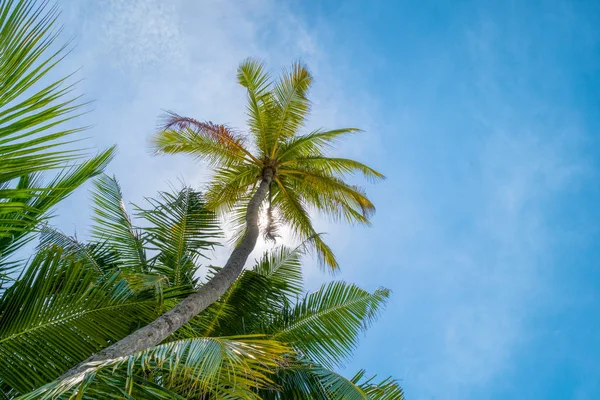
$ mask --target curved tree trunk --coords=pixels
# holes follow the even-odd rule
[[[273,176],[273,170],[265,169],[261,183],[248,204],[246,219],[246,232],[241,242],[236,246],[225,265],[212,279],[205,284],[196,292],[186,298],[170,310],[149,324],[90,357],[61,376],[63,378],[85,371],[89,362],[99,362],[120,357],[124,357],[159,344],[165,339],[203,310],[219,299],[235,281],[242,271],[248,257],[255,247],[259,234],[258,220],[260,205],[267,195]]]

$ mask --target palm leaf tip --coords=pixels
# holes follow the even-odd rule
[[[188,117],[183,117],[171,112],[167,112],[158,131],[150,140],[151,147],[156,154],[187,154],[199,159],[208,161],[212,166],[235,166],[250,163],[260,164],[260,162],[245,146],[243,137],[231,128],[225,125],[199,121]]]
[[[291,343],[300,353],[308,356],[322,365],[329,367],[342,364],[357,346],[359,333],[363,332],[377,319],[389,296],[389,289],[379,289],[370,293],[354,285],[339,281],[324,285],[319,290],[308,295],[292,309],[283,310],[281,318],[281,327],[272,337]]]
[[[175,131],[189,130],[196,134],[206,135],[215,140],[223,144],[236,143],[242,143],[242,137],[238,135],[230,128],[225,125],[215,124],[209,121],[203,122],[197,120],[193,118],[181,116],[171,111],[167,111],[163,117],[162,122],[159,126],[159,132],[164,131],[177,130]]]
[[[260,91],[270,85],[270,77],[265,71],[265,62],[252,58],[247,58],[240,64],[237,70],[237,80],[240,85],[253,91]]]

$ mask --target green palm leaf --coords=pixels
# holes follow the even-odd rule
[[[119,253],[121,266],[134,272],[148,272],[148,263],[144,246],[141,230],[134,226],[125,206],[120,186],[116,178],[103,175],[94,181],[93,199],[94,205],[94,218],[95,224],[92,228],[92,237],[99,242],[107,242]]]
[[[285,399],[306,400],[365,400],[369,399],[364,391],[352,381],[335,372],[314,364],[306,360],[286,360],[286,367],[278,370],[275,376],[275,380],[279,386],[275,389],[270,389],[260,391],[261,398],[265,400],[281,400]]]
[[[252,270],[257,274],[267,278],[272,291],[278,291],[291,299],[296,297],[303,291],[303,279],[301,265],[301,260],[306,251],[307,247],[313,239],[309,239],[295,248],[290,248],[286,246],[279,246],[271,250],[264,253]]]
[[[151,261],[153,270],[167,277],[172,284],[176,286],[187,284],[192,285],[196,284],[195,274],[198,268],[197,261],[204,251],[214,248],[218,243],[217,239],[222,236],[218,223],[216,215],[207,209],[200,193],[186,187],[175,193],[160,192],[157,199],[147,199],[152,208],[147,210],[139,210],[138,215],[150,224],[145,228],[146,238],[151,250],[156,251],[157,255]]]
[[[46,226],[42,226],[40,233],[40,242],[38,246],[40,250],[50,247],[56,247],[61,248],[64,256],[70,256],[85,263],[93,267],[100,276],[114,269],[118,266],[119,260],[118,254],[110,249],[105,243],[82,243],[75,238],[68,236],[56,229]]]
[[[334,145],[339,141],[341,137],[349,134],[361,132],[361,130],[356,128],[344,128],[325,131],[319,129],[305,135],[297,135],[285,140],[280,149],[279,154],[279,159],[284,163],[299,158],[313,156],[316,154],[323,154],[333,149]]]
[[[70,393],[79,395],[92,386],[94,380],[106,381],[106,374],[114,375],[116,370],[127,377],[125,381],[117,380],[125,385],[121,388],[126,395],[132,396],[136,376],[144,376],[148,379],[160,381],[161,387],[179,393],[184,393],[186,398],[194,398],[198,396],[207,396],[215,398],[260,399],[250,388],[259,388],[273,384],[268,373],[278,365],[283,355],[290,352],[289,348],[277,342],[255,336],[223,338],[199,338],[179,340],[163,344],[121,359],[104,361],[87,366],[84,372],[46,385],[20,398],[21,399],[54,398]]]
[[[255,142],[259,144],[258,149],[260,153],[258,158],[261,159],[265,156],[265,149],[272,148],[273,136],[274,133],[271,121],[273,118],[273,97],[269,89],[271,83],[271,79],[269,75],[265,70],[265,66],[263,62],[251,59],[247,59],[239,65],[237,76],[239,84],[247,89],[248,103],[247,108],[248,124],[251,132],[254,136]]]
[[[22,177],[15,188],[2,190],[0,192],[0,268],[4,260],[33,237],[29,234],[33,232],[35,228],[50,217],[49,211],[61,201],[67,197],[77,188],[90,178],[101,173],[114,155],[114,148],[101,153],[95,157],[69,169],[65,169],[46,185],[43,184],[39,175],[27,176]],[[1,212],[18,202],[17,208],[5,213]]]
[[[385,179],[384,175],[362,163],[354,160],[342,158],[336,158],[320,156],[309,156],[305,157],[301,157],[288,161],[282,163],[281,166],[290,165],[294,165],[298,166],[300,170],[309,170],[320,171],[325,174],[332,175],[336,174],[343,177],[359,172],[363,174],[365,178],[371,181],[376,181],[381,179]]]
[[[303,300],[293,307],[284,310],[271,327],[272,338],[292,344],[301,354],[328,368],[338,365],[348,358],[357,345],[358,335],[375,321],[381,308],[385,303],[389,295],[389,290],[380,288],[373,293],[365,291],[354,285],[343,282],[332,282],[321,287],[321,289],[306,296]]]
[[[64,123],[78,116],[81,112],[82,103],[72,93],[73,87],[68,76],[46,83],[47,76],[67,54],[66,46],[56,48],[55,43],[60,30],[56,25],[57,7],[48,7],[48,3],[31,0],[5,0],[0,3],[0,98],[0,275],[5,273],[6,258],[29,239],[28,234],[42,221],[48,217],[47,212],[88,178],[98,173],[106,164],[113,154],[110,150],[68,172],[64,172],[44,186],[40,173],[44,171],[62,169],[83,156],[82,152],[73,148],[73,135],[82,128],[64,129]]]
[[[375,376],[365,379],[363,379],[365,375],[365,371],[361,369],[351,380],[352,382],[360,387],[363,392],[367,395],[368,399],[379,400],[404,400],[404,393],[396,380],[388,377],[378,382],[374,382]]]
[[[0,298],[0,381],[22,393],[33,389],[53,379],[90,355],[105,347],[111,342],[127,335],[139,324],[151,321],[158,315],[157,302],[152,291],[145,287],[133,289],[119,273],[115,272],[100,279],[95,265],[88,263],[84,259],[65,255],[61,249],[52,247],[38,253],[31,261],[21,276]]]
[[[204,336],[218,336],[264,332],[264,325],[281,312],[284,307],[301,293],[302,287],[301,258],[304,253],[306,243],[293,249],[281,246],[267,252],[263,256],[251,270],[245,270],[222,298],[193,320],[192,326]]]
[[[274,379],[277,383],[277,389],[258,391],[263,400],[281,400],[285,399],[308,400],[404,400],[404,394],[396,381],[390,378],[385,379],[379,382],[374,382],[374,377],[364,380],[364,370],[359,371],[353,378],[349,379],[336,372],[315,364],[307,360],[287,361],[288,365],[284,368],[279,369]]]
[[[288,72],[284,70],[279,81],[273,88],[273,94],[276,106],[276,119],[274,123],[274,128],[275,132],[273,140],[273,147],[270,153],[270,157],[274,158],[277,152],[277,147],[282,139],[293,137],[303,125],[306,118],[310,111],[310,102],[307,97],[308,90],[312,84],[313,79],[306,66],[296,61]]]

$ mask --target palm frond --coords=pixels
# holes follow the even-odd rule
[[[182,154],[188,154],[208,162],[212,165],[236,165],[249,162],[261,163],[245,148],[243,138],[224,125],[219,125],[208,122],[201,122],[188,117],[183,117],[169,111],[164,118],[164,123],[151,141],[153,146],[157,153]]]
[[[322,156],[309,156],[307,157],[302,157],[282,163],[281,166],[290,166],[293,170],[294,166],[298,166],[300,170],[313,170],[324,174],[333,175],[340,177],[346,177],[355,173],[358,171],[368,180],[374,182],[385,179],[384,175],[362,163],[354,160],[342,158],[334,158]]]
[[[283,366],[275,372],[273,378],[277,385],[276,387],[259,390],[260,397],[264,400],[283,400],[287,399],[302,400],[337,400],[338,398],[329,395],[318,376],[313,372],[313,365],[309,362],[300,362],[294,359],[286,359]]]
[[[137,375],[128,376],[126,371],[117,370],[115,371],[103,371],[97,374],[91,374],[85,377],[83,381],[73,389],[70,398],[74,399],[89,400],[118,398],[132,400],[185,400],[186,398],[167,388]],[[43,398],[49,396],[35,391],[17,398],[20,399]]]
[[[291,300],[295,299],[303,290],[303,281],[301,265],[301,259],[313,238],[309,238],[293,249],[286,246],[279,246],[271,250],[264,253],[252,270],[259,275],[268,278],[272,290],[277,290],[283,293]]]
[[[40,3],[28,0],[5,0],[0,5],[0,87],[0,181],[5,181],[17,178],[22,175],[59,167],[81,153],[67,150],[62,146],[69,143],[66,138],[80,129],[52,131],[54,127],[76,116],[74,112],[82,106],[69,94],[73,86],[67,85],[68,76],[46,85],[41,81],[60,61],[66,53],[66,45],[55,51],[50,50],[60,31],[56,27],[57,7],[47,7],[47,2]]]
[[[198,267],[197,262],[204,251],[214,248],[222,234],[215,213],[207,209],[200,193],[186,186],[182,190],[173,193],[163,192],[159,193],[158,199],[146,199],[153,208],[145,210],[140,209],[138,215],[150,223],[145,229],[148,244],[159,253],[152,260],[153,270],[168,277],[169,281],[176,286],[186,284],[195,285],[196,281],[194,275]]]
[[[86,243],[82,243],[74,237],[69,236],[54,228],[44,225],[40,231],[40,242],[38,246],[38,250],[54,247],[58,247],[62,250],[63,256],[73,257],[74,259],[85,263],[97,271],[98,275],[103,275],[110,270],[115,268],[118,262],[118,254],[102,244]]]
[[[372,202],[368,199],[363,189],[355,185],[350,185],[346,183],[341,179],[335,176],[329,175],[324,171],[312,170],[307,169],[303,170],[297,168],[295,169],[282,169],[280,172],[281,176],[286,178],[285,181],[288,187],[288,192],[293,191],[299,193],[308,204],[327,215],[335,218],[341,216],[345,216],[348,222],[358,222],[366,225],[370,224],[369,219],[375,212],[375,207]]]
[[[348,379],[336,372],[332,370],[317,366],[312,366],[311,371],[317,378],[319,382],[328,396],[328,398],[350,400],[368,400],[370,399],[366,393],[358,386]]]
[[[108,242],[119,253],[122,267],[138,272],[144,272],[148,270],[148,264],[145,250],[140,230],[134,226],[126,209],[120,186],[116,178],[103,175],[94,181],[93,199],[94,205],[94,225],[91,232],[94,239],[100,242]]]
[[[226,338],[197,338],[180,340],[163,344],[129,356],[114,360],[108,360],[90,365],[84,372],[62,380],[57,380],[21,397],[23,399],[47,399],[65,395],[71,393],[79,395],[92,384],[96,377],[117,371],[125,371],[127,378],[123,391],[126,395],[132,396],[133,381],[136,376],[144,376],[146,380],[160,382],[162,387],[183,394],[187,399],[208,394],[220,398],[259,399],[252,389],[268,386],[272,383],[268,373],[277,366],[283,355],[291,351],[287,346],[255,335]],[[84,381],[87,387],[81,387]]]
[[[367,395],[368,399],[379,400],[404,400],[404,393],[397,380],[388,377],[378,382],[374,382],[376,375],[365,379],[365,370],[361,370],[350,380],[355,384],[359,386],[363,392]]]
[[[238,83],[247,89],[248,99],[247,111],[248,123],[251,132],[254,136],[256,146],[259,152],[259,159],[264,158],[266,151],[270,150],[273,137],[273,129],[271,121],[272,117],[273,96],[269,89],[271,85],[271,78],[265,70],[264,63],[253,59],[247,59],[242,62],[238,68],[237,75]]]
[[[292,229],[293,232],[303,240],[310,238],[314,238],[312,245],[316,251],[321,266],[327,266],[331,271],[335,271],[340,267],[330,247],[322,240],[321,236],[314,230],[311,219],[309,215],[309,211],[296,191],[286,189],[286,177],[276,178],[278,192],[276,197],[280,197],[276,201],[277,210]]]
[[[204,336],[222,336],[262,332],[264,327],[274,316],[279,314],[282,308],[294,300],[302,292],[302,277],[300,260],[305,250],[305,242],[294,249],[281,246],[267,252],[263,256],[251,270],[245,270],[222,298],[195,319],[192,324],[196,330]],[[215,268],[208,276],[208,279],[219,270]]]
[[[386,289],[377,289],[374,293],[370,293],[354,285],[343,282],[332,282],[323,286],[317,291],[306,296],[303,301],[281,313],[279,320],[272,325],[272,338],[289,343],[297,349],[303,355],[328,368],[338,365],[348,358],[357,345],[358,335],[375,321],[381,308],[385,304],[390,292]]]
[[[117,271],[101,280],[96,270],[83,260],[63,254],[62,249],[51,247],[37,253],[17,281],[0,297],[0,380],[20,393],[32,390],[50,381],[115,340],[122,338],[135,329],[137,325],[150,322],[158,315],[157,303],[153,293],[145,288],[135,291]]]
[[[260,167],[254,165],[250,166],[245,165],[238,167],[217,168],[213,177],[213,181],[205,194],[207,205],[209,209],[217,211],[221,213],[228,213],[243,198],[251,194],[251,191],[259,180],[261,172]]]
[[[353,380],[346,378],[333,370],[327,369],[306,359],[287,359],[284,366],[276,372],[274,379],[277,384],[277,389],[259,391],[262,399],[267,400],[292,399],[299,400],[372,400],[379,399],[379,397],[371,396],[372,390],[370,392]],[[389,399],[396,399],[394,396]]]
[[[29,176],[39,176],[39,172],[66,168],[71,161],[83,157],[83,153],[70,146],[74,141],[71,136],[82,128],[63,129],[64,122],[79,116],[83,104],[72,94],[73,86],[68,75],[47,83],[48,74],[57,66],[67,53],[67,45],[53,49],[60,30],[56,24],[59,9],[48,6],[48,1],[39,2],[32,0],[5,0],[0,3],[0,92],[0,192],[0,257],[5,258],[25,242],[29,234],[46,216],[47,209],[72,191],[76,182],[66,180],[64,175],[54,180],[55,186],[46,186],[38,179],[35,186],[32,182],[24,186],[22,181]],[[71,177],[80,179],[86,172],[92,175],[97,172],[89,163]]]
[[[305,135],[296,135],[285,140],[280,149],[278,159],[283,163],[299,158],[325,154],[334,147],[334,146],[341,137],[349,134],[361,132],[361,130],[356,128],[342,128],[338,129],[325,131],[321,130],[317,130]]]
[[[0,260],[5,259],[32,238],[30,234],[43,222],[51,216],[49,213],[55,205],[67,197],[87,180],[101,173],[114,155],[114,148],[111,148],[84,162],[79,165],[69,169],[65,169],[46,185],[42,183],[39,176],[26,176],[22,177],[16,187],[12,189],[6,189],[2,191],[2,197],[10,199],[6,202],[0,201]],[[16,203],[20,204],[16,210],[3,213],[3,207],[7,208]]]
[[[284,70],[279,81],[273,88],[274,99],[277,106],[276,112],[275,131],[270,157],[275,158],[280,140],[286,139],[298,133],[310,111],[310,102],[307,97],[308,91],[312,83],[312,77],[306,66],[296,61],[288,72]]]

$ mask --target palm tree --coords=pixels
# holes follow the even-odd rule
[[[383,179],[383,175],[360,162],[344,158],[330,157],[325,154],[339,138],[360,131],[352,127],[326,131],[318,130],[302,135],[300,131],[310,110],[310,103],[306,95],[313,79],[305,67],[297,62],[273,84],[263,64],[252,60],[245,60],[238,69],[238,82],[247,89],[249,135],[243,136],[226,126],[203,122],[169,113],[163,126],[152,141],[158,153],[178,154],[183,153],[208,162],[215,170],[215,176],[206,193],[207,203],[211,209],[221,212],[233,211],[233,218],[238,224],[237,244],[225,265],[212,279],[170,311],[133,334],[90,358],[85,362],[96,362],[122,357],[158,344],[223,295],[240,274],[259,237],[259,212],[268,199],[266,214],[268,222],[263,234],[268,238],[275,238],[278,223],[288,224],[300,239],[313,238],[311,242],[323,264],[334,270],[338,264],[331,250],[314,229],[308,211],[314,209],[334,218],[367,225],[375,207],[360,188],[344,181],[349,174],[357,172],[372,180]],[[76,373],[86,368],[84,363],[68,373]]]
[[[75,395],[87,399],[131,396],[137,399],[225,398],[248,399],[402,399],[402,392],[395,380],[388,379],[378,382],[364,378],[364,371],[349,380],[334,371],[351,356],[361,332],[374,322],[389,294],[385,288],[369,293],[352,284],[333,282],[308,295],[303,295],[301,260],[309,242],[293,249],[281,246],[267,253],[257,261],[252,269],[244,271],[222,297],[159,345],[120,359],[104,361],[66,379],[47,383],[80,361],[174,306],[199,284],[196,278],[199,262],[220,236],[214,213],[208,211],[199,193],[188,188],[172,193],[159,193],[158,199],[149,199],[150,209],[135,208],[142,228],[126,213],[118,183],[112,178],[103,175],[96,183],[94,195],[95,219],[92,242],[82,243],[51,228],[44,228],[38,253],[29,264],[18,281],[0,299],[0,387],[8,399],[21,394],[23,399],[46,398]],[[208,279],[220,270],[212,267]]]
[[[67,45],[57,47],[56,40],[60,31],[56,26],[57,7],[48,8],[47,2],[36,3],[32,0],[3,0],[0,4],[0,290],[12,280],[18,263],[11,258],[15,252],[33,237],[31,233],[48,217],[51,209],[89,178],[101,172],[112,157],[112,148],[84,162],[78,162],[84,154],[71,145],[76,139],[72,136],[83,129],[75,126],[68,128],[66,123],[81,114],[83,104],[72,93],[74,86],[70,81],[70,76],[49,80],[48,76],[68,53]],[[50,171],[57,172],[46,184],[43,178]]]

